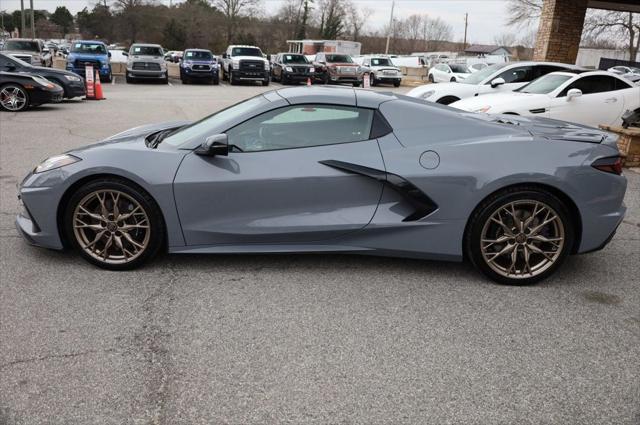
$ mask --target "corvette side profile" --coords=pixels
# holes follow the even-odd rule
[[[614,136],[600,130],[543,118],[475,114],[404,96],[358,89],[314,86],[277,89],[249,99],[193,123],[175,122],[134,128],[92,145],[49,158],[28,174],[18,189],[24,208],[15,221],[27,242],[52,249],[76,248],[87,261],[107,269],[120,270],[138,267],[164,249],[172,253],[350,253],[457,261],[468,260],[493,281],[508,284],[531,284],[551,275],[568,255],[599,250],[611,239],[625,212],[623,201],[626,185]]]

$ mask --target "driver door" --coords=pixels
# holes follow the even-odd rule
[[[187,245],[274,243],[308,243],[336,238],[365,227],[373,217],[382,192],[382,182],[362,175],[345,172],[320,163],[326,160],[335,160],[381,170],[385,170],[377,140],[369,138],[374,114],[370,109],[331,105],[305,105],[289,106],[265,112],[226,131],[231,151],[228,156],[209,157],[190,154],[186,156],[177,173],[174,183],[175,200]]]

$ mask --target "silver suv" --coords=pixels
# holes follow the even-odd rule
[[[126,78],[126,83],[132,83],[139,79],[152,80],[160,80],[166,84],[168,81],[168,72],[164,56],[164,50],[159,44],[133,44],[130,48],[128,55]]]

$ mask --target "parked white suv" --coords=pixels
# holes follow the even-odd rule
[[[159,44],[133,44],[130,48],[128,55],[126,77],[126,83],[132,83],[139,79],[150,80],[160,80],[167,85],[168,81],[168,72],[164,56],[164,50]]]
[[[372,86],[383,83],[392,84],[396,87],[399,87],[401,83],[402,75],[400,68],[396,67],[390,58],[382,56],[369,56],[361,58],[356,58],[355,60],[365,67],[369,69],[369,75],[370,85]]]
[[[467,78],[456,83],[427,84],[415,88],[408,92],[407,95],[433,102],[448,104],[466,98],[491,93],[514,90],[543,75],[557,71],[564,71],[581,70],[582,68],[573,65],[549,62],[513,62],[495,64],[471,74]]]
[[[222,56],[223,58],[223,79],[227,79],[232,86],[243,81],[260,81],[263,86],[268,86],[270,79],[270,64],[258,47],[245,45],[230,45]]]

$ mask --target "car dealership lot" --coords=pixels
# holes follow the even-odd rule
[[[68,102],[0,117],[0,423],[84,424],[89,423],[305,423],[638,423],[640,418],[640,284],[638,265],[640,254],[640,174],[628,169],[627,216],[614,239],[602,252],[571,258],[555,276],[539,285],[526,288],[502,287],[489,283],[468,265],[370,257],[327,255],[243,256],[164,256],[137,272],[108,272],[89,265],[73,253],[52,252],[27,246],[12,225],[18,209],[15,185],[41,159],[138,125],[158,121],[194,119],[273,87],[188,85],[126,84],[105,85],[105,102]]]

